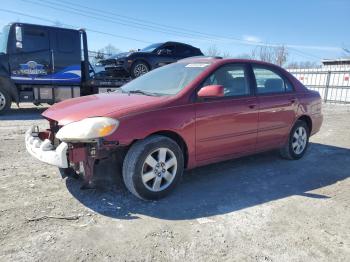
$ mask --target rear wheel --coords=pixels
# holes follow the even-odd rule
[[[307,125],[304,121],[298,120],[293,127],[290,133],[288,141],[286,145],[280,150],[281,156],[287,159],[300,159],[305,153],[307,149],[309,141],[309,135],[310,131]]]
[[[139,198],[151,200],[162,198],[169,194],[175,187],[180,180],[184,169],[184,163],[183,154],[181,149],[176,142],[169,138],[162,136],[152,136],[141,141],[136,142],[129,150],[124,160],[123,167],[123,176],[124,182],[129,191]]]
[[[9,110],[11,106],[11,97],[7,91],[2,87],[0,87],[0,114],[2,114]]]

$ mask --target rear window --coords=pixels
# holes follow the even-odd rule
[[[293,90],[293,89],[290,83],[285,79],[281,76],[275,72],[269,69],[262,67],[258,66],[260,67],[253,66],[253,69],[256,81],[257,91],[258,95],[259,94],[280,93],[289,92]]]

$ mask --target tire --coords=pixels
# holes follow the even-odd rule
[[[137,61],[132,65],[131,70],[131,74],[132,78],[136,78],[144,74],[145,74],[150,71],[149,65],[142,61]]]
[[[167,137],[156,135],[137,142],[131,146],[126,155],[123,164],[123,180],[128,190],[137,197],[146,200],[154,200],[162,198],[168,195],[174,189],[181,179],[184,168],[184,159],[182,150],[176,142]]]
[[[305,153],[307,149],[309,143],[309,139],[310,131],[305,121],[299,120],[297,120],[290,133],[286,145],[282,148],[280,149],[280,153],[283,158],[292,160],[296,160],[302,158]]]
[[[2,87],[0,87],[0,115],[5,113],[10,109],[11,105],[11,97],[7,90]]]

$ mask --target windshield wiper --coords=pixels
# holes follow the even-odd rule
[[[148,96],[159,96],[159,94],[145,91],[141,90],[137,89],[139,90],[133,90],[125,91],[129,94],[140,94]]]

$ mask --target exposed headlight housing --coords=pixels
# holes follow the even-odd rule
[[[80,121],[75,122],[68,124],[64,126],[57,132],[56,137],[60,140],[66,142],[85,142],[92,141],[99,138],[107,136],[113,133],[117,129],[119,125],[119,121],[111,118],[105,117],[95,117],[91,118],[87,118]]]

